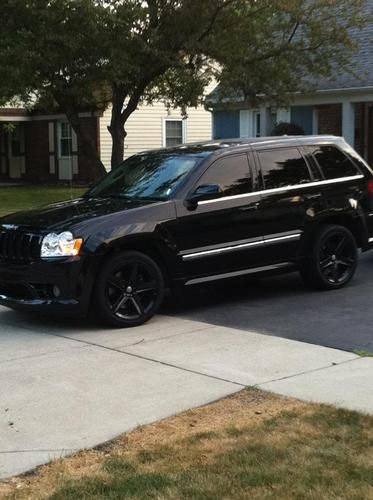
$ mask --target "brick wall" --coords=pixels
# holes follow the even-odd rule
[[[319,134],[329,134],[341,136],[342,134],[342,104],[335,104],[333,105],[317,106],[318,112]],[[364,137],[365,103],[355,103],[355,149],[362,155],[364,155]]]
[[[342,104],[333,104],[331,105],[323,105],[317,107],[318,113],[318,128],[319,134],[329,134],[338,136],[342,135]]]
[[[26,173],[23,179],[30,182],[56,183],[60,182],[58,176],[58,161],[55,162],[55,174],[50,174],[49,156],[49,142],[48,125],[51,121],[45,120],[33,121],[25,123],[25,141]],[[90,160],[84,156],[81,145],[78,140],[78,174],[73,176],[73,182],[87,184],[92,182],[93,178]],[[86,118],[81,118],[82,123],[85,130],[92,138],[97,149],[99,148],[98,117],[88,117]],[[57,121],[54,121],[55,125],[55,155],[57,156],[58,147],[57,140]]]

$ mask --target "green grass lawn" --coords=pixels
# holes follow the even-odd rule
[[[85,451],[42,467],[34,474],[0,483],[0,497],[15,500],[99,500],[103,499],[164,500],[229,500],[233,499],[314,500],[350,499],[360,500],[373,499],[373,417],[321,405],[314,405],[280,397],[254,390],[246,390],[234,396],[133,431],[98,449]]]
[[[78,197],[87,190],[83,188],[75,188],[71,189],[67,187],[35,186],[4,186],[0,187],[0,217],[10,213],[35,208],[52,203]]]

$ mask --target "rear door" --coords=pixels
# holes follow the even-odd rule
[[[326,210],[329,215],[349,215],[356,220],[356,224],[361,224],[365,218],[362,209],[363,205],[365,211],[369,213],[368,207],[365,207],[367,203],[367,181],[355,163],[359,158],[352,159],[348,146],[344,152],[336,144],[325,144],[320,145],[308,146],[305,148],[312,156],[322,173],[324,178],[323,189],[326,205]],[[366,224],[368,225],[370,234],[373,232],[373,217],[368,217]]]
[[[323,200],[321,186],[317,184],[320,179],[320,174],[310,166],[303,155],[300,147],[294,146],[272,148],[258,146],[256,150],[256,157],[262,185],[261,202],[260,209],[262,218],[264,241],[263,253],[267,263],[272,263],[293,261],[299,257],[300,244],[306,223],[313,218],[316,212],[320,210],[323,204]]]

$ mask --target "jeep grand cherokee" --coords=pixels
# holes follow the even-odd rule
[[[307,284],[320,289],[336,289],[348,283],[356,270],[359,248],[364,252],[373,246],[373,173],[361,157],[340,138],[329,136],[229,140],[187,145],[135,155],[125,161],[79,199],[55,204],[42,209],[10,215],[0,220],[0,303],[14,309],[85,314],[91,306],[110,325],[122,327],[140,325],[156,314],[164,297],[165,289],[243,275],[298,270]]]

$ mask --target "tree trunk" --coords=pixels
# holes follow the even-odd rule
[[[106,170],[99,156],[95,138],[90,135],[85,129],[82,125],[79,118],[77,114],[74,116],[67,112],[67,116],[71,125],[75,132],[77,136],[78,145],[79,149],[79,154],[84,157],[87,162],[91,165],[91,168],[93,180],[98,180],[106,175]]]
[[[124,128],[124,124],[120,123],[118,124],[114,123],[116,124],[111,124],[108,128],[112,138],[112,143],[111,166],[113,170],[123,161],[124,155],[124,144],[127,134]]]
[[[80,155],[84,157],[87,163],[90,164],[92,173],[93,180],[98,180],[104,177],[107,173],[105,168],[98,154],[96,142],[88,133],[82,132],[81,127],[77,128],[73,127],[76,133],[79,147]]]
[[[123,161],[124,155],[124,142],[127,135],[125,128],[125,125],[128,119],[137,108],[141,98],[148,84],[157,76],[163,72],[166,68],[165,67],[162,71],[158,70],[153,74],[152,72],[140,81],[138,85],[130,92],[124,85],[114,85],[112,89],[113,95],[111,121],[108,129],[112,138],[112,149],[111,164],[113,170]],[[128,97],[128,102],[125,101]]]
[[[79,118],[78,112],[75,105],[70,102],[66,96],[60,95],[54,95],[55,98],[61,109],[66,115],[70,124],[77,136],[79,152],[79,155],[83,156],[87,162],[91,165],[92,177],[93,180],[98,180],[106,175],[106,170],[99,156],[97,145],[94,137],[92,137],[82,125],[81,121]]]
[[[127,134],[124,128],[125,124],[127,118],[123,114],[124,103],[127,96],[127,89],[121,85],[113,85],[112,92],[113,92],[112,99],[112,104],[111,121],[108,130],[111,135],[112,139],[111,167],[114,169],[123,161],[124,155],[124,142]]]

